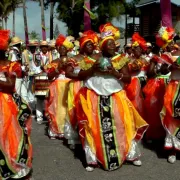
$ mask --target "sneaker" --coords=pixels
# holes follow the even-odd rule
[[[134,166],[141,166],[142,165],[142,161],[138,159],[139,160],[134,160],[133,163]]]
[[[168,162],[172,164],[174,164],[176,161],[176,156],[174,155],[169,155],[168,158]]]
[[[87,166],[86,169],[86,171],[90,172],[94,171],[94,168],[90,166]]]

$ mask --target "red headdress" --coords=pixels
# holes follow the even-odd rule
[[[80,41],[80,48],[82,49],[86,42],[91,41],[96,47],[98,44],[98,40],[99,40],[98,36],[94,31],[90,30],[87,30],[89,31],[85,31],[81,36]]]
[[[70,40],[63,35],[61,34],[57,37],[56,42],[56,46],[63,46],[61,45],[65,46],[68,50],[73,49],[74,46],[72,42],[68,41]]]
[[[120,37],[120,32],[118,28],[114,26],[110,23],[108,21],[108,23],[101,25],[100,24],[99,30],[101,34],[101,39],[99,44],[100,46],[100,48],[102,48],[105,42],[110,39],[114,40],[118,40]]]
[[[158,32],[158,34],[156,36],[156,43],[159,47],[164,48],[171,42],[172,42],[173,39],[175,35],[175,32],[173,28],[168,27],[164,27],[162,26]]]
[[[8,46],[8,43],[10,32],[9,30],[0,30],[0,50],[7,50]]]
[[[145,49],[147,48],[145,39],[138,34],[140,33],[134,33],[132,37],[132,47],[136,47],[140,46],[143,50],[147,50]]]

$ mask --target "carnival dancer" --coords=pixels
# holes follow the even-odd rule
[[[130,82],[131,78],[127,67],[128,59],[120,54],[116,55],[115,39],[120,36],[119,29],[108,23],[100,26],[100,31],[102,34],[102,38],[100,42],[100,47],[102,51],[102,55],[100,59],[96,60],[88,60],[88,64],[84,58],[84,63],[80,64],[81,71],[79,73],[79,77],[84,77],[85,82],[85,86],[80,89],[76,98],[76,111],[78,122],[79,133],[84,151],[85,151],[86,159],[88,165],[86,169],[88,171],[92,171],[94,166],[99,162],[105,170],[114,170],[120,167],[125,160],[132,161],[134,165],[141,166],[140,153],[137,146],[136,139],[141,139],[144,131],[147,127],[147,123],[143,120],[127,97],[125,92],[123,89],[125,84]]]
[[[65,73],[62,67],[68,60],[67,53],[74,47],[72,43],[64,36],[60,34],[56,40],[56,46],[60,55],[60,59],[55,60],[47,66],[45,66],[45,70],[47,73],[49,79],[54,81],[50,84],[49,88],[49,92],[50,91],[48,99],[46,101],[46,107],[45,112],[48,119],[49,124],[48,131],[48,135],[50,139],[63,138],[64,136],[64,128],[65,120],[67,112],[67,103],[68,87],[70,79],[65,77]]]
[[[78,92],[83,85],[82,77],[81,79],[78,75],[78,74],[80,70],[79,64],[84,63],[84,58],[88,63],[88,58],[90,61],[98,54],[94,54],[94,49],[95,51],[97,44],[98,46],[98,38],[97,34],[93,31],[92,30],[88,30],[83,33],[81,33],[80,42],[80,53],[77,55],[69,59],[66,66],[66,77],[68,77],[72,79],[69,84],[68,99],[68,111],[66,119],[65,128],[65,137],[68,141],[68,143],[71,149],[74,149],[76,144],[80,143],[77,131],[77,121],[75,109],[75,98]]]
[[[10,45],[9,43],[10,48],[8,60],[10,60],[12,62],[19,61],[17,62],[22,63],[22,59],[21,46],[23,42],[19,37],[13,37],[11,40]],[[16,91],[20,96],[21,94],[22,78],[23,77],[17,77],[16,80],[16,86],[15,84]],[[25,69],[25,67],[21,67],[23,68],[24,71]]]
[[[23,79],[21,90],[21,95],[26,102],[28,102],[32,109],[35,109],[34,105],[35,103],[35,99],[33,89],[33,75],[38,74],[40,69],[36,65],[35,59],[36,49],[39,44],[38,40],[29,40],[28,49],[23,51],[22,56],[22,65],[24,65],[26,69],[27,73],[27,74]]]
[[[155,140],[164,139],[165,137],[165,131],[162,124],[160,116],[160,113],[163,107],[164,101],[164,96],[167,84],[168,84],[169,80],[170,73],[167,67],[172,64],[172,58],[167,55],[166,50],[166,49],[170,49],[170,43],[172,43],[173,39],[173,32],[172,34],[167,36],[168,40],[163,41],[162,39],[163,35],[169,33],[167,32],[169,31],[161,29],[164,27],[161,27],[156,36],[156,43],[159,47],[163,49],[164,53],[160,54],[161,53],[158,53],[152,56],[151,57],[149,69],[147,74],[148,76],[148,81],[146,85],[143,89],[143,90],[145,97],[144,101],[145,113],[145,118],[149,126],[148,130],[146,131],[145,140],[148,142]]]
[[[165,149],[169,151],[168,162],[171,163],[175,163],[176,159],[176,154],[180,149],[180,138],[179,133],[180,125],[179,118],[180,120],[179,108],[180,104],[179,99],[180,76],[180,51],[178,50],[175,52],[171,53],[171,50],[173,50],[173,45],[174,29],[167,27],[162,27],[159,32],[160,35],[159,40],[163,45],[168,52],[164,53],[166,56],[164,57],[169,57],[171,66],[170,68],[171,72],[170,78],[170,82],[167,87],[166,90],[164,98],[164,106],[160,114],[163,126],[165,128],[166,132],[165,145]]]
[[[31,112],[27,104],[23,100],[20,95],[15,92],[15,86],[16,76],[22,73],[21,66],[18,62],[13,62],[6,60],[5,53],[8,47],[8,43],[9,39],[10,31],[6,30],[0,30],[0,105],[1,109],[0,114],[0,157],[1,157],[0,164],[0,179],[24,179],[30,173],[32,166],[32,146],[30,141],[31,123]]]
[[[142,53],[143,49],[145,52],[146,48],[146,41],[138,34],[140,33],[134,33],[134,34],[132,37],[133,59],[132,57],[131,60],[129,64],[129,69],[131,73],[132,77],[131,82],[126,88],[127,95],[130,100],[141,116],[144,118],[144,99],[142,91],[142,89],[146,83],[147,76],[146,75],[149,66],[149,62],[142,58]]]
[[[38,80],[43,81],[43,84],[41,85],[41,82],[40,83],[39,85],[41,86],[42,90],[44,85],[44,81],[47,82],[46,85],[48,80],[47,74],[44,71],[44,67],[48,65],[52,60],[48,51],[48,47],[49,47],[48,43],[45,41],[41,41],[40,44],[40,53],[37,53],[35,56],[36,66],[38,67],[37,69],[39,70],[39,74],[36,74],[35,80],[39,78],[40,79]],[[44,120],[44,102],[45,98],[47,95],[47,89],[46,91],[45,89],[45,94],[40,92],[44,92],[44,91],[38,90],[36,94],[36,90],[37,88],[35,87],[36,105],[36,119],[38,124],[42,124]],[[35,85],[36,87],[36,84]]]

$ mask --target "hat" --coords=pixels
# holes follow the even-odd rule
[[[172,28],[168,27],[164,27],[162,26],[159,30],[157,35],[156,36],[156,43],[159,47],[164,48],[167,46],[168,46],[169,43],[172,42],[175,35],[175,30]]]
[[[79,41],[80,43],[80,48],[84,48],[82,47],[84,46],[86,42],[91,41],[96,47],[98,44],[99,39],[97,35],[94,31],[90,30],[88,30],[82,33]]]
[[[149,42],[147,42],[146,45],[148,47],[152,47],[152,44]]]
[[[138,46],[142,48],[143,50],[147,50],[145,49],[147,48],[145,39],[138,34],[140,33],[134,33],[132,37],[132,47],[138,47]]]
[[[61,34],[57,37],[56,42],[56,46],[63,46],[61,45],[65,46],[68,50],[73,49],[74,46],[72,42],[67,39],[68,38]]]
[[[68,36],[66,37],[68,41],[73,42],[75,41],[75,38],[72,36]]]
[[[41,41],[40,44],[40,46],[49,46],[48,42],[46,41]]]
[[[29,42],[28,46],[38,46],[39,45],[39,41],[37,40],[29,40]]]
[[[24,42],[18,37],[16,36],[11,39],[11,44],[10,42],[9,46],[13,46],[17,44],[22,44]]]
[[[55,47],[56,41],[55,40],[51,40],[49,44],[50,47]]]
[[[101,33],[100,43],[99,44],[100,48],[102,48],[107,40],[110,40],[111,39],[115,41],[119,39],[120,37],[120,32],[118,28],[114,26],[110,23],[108,23],[101,25],[99,28],[100,33]]]

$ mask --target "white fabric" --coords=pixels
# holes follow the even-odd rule
[[[111,76],[104,76],[99,75],[91,77],[90,78],[86,80],[85,85],[88,89],[92,89],[93,90],[99,95],[103,95],[107,96],[112,94],[116,92],[118,92],[122,90],[124,85],[123,84],[122,82]]]
[[[52,50],[54,51],[51,51],[52,56],[52,60],[55,60],[59,58],[60,56],[60,55],[56,49]]]
[[[19,52],[17,48],[15,50],[14,48],[16,47],[14,47],[10,50],[9,55],[10,59],[8,58],[10,61],[14,62],[19,60],[19,58],[17,56],[17,52],[15,51],[18,51]]]
[[[49,52],[48,52],[45,54],[44,55],[41,51],[40,53],[41,61],[43,66],[49,64],[49,59],[50,61],[49,56]]]
[[[23,78],[16,78],[15,87],[16,93],[20,95],[21,95],[22,79]]]
[[[37,103],[36,101],[36,113],[37,119],[42,119],[43,117],[44,104],[44,100],[39,98],[38,96],[36,99]]]

